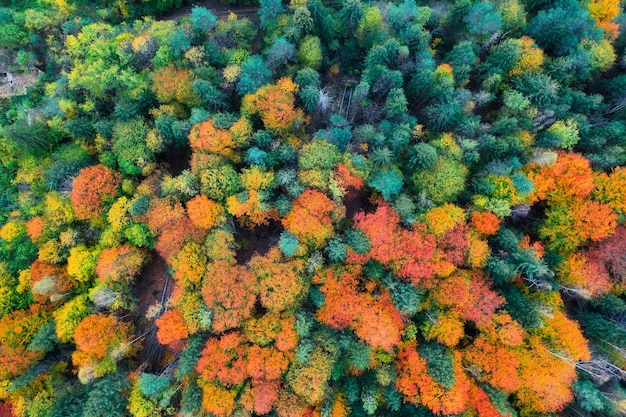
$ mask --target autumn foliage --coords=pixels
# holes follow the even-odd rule
[[[553,205],[561,204],[571,201],[579,201],[588,197],[594,189],[594,181],[593,174],[589,161],[580,154],[560,152],[556,163],[540,168],[536,167],[532,167],[528,177],[533,181],[535,189],[534,195],[537,200],[546,200]]]
[[[188,337],[188,332],[183,318],[178,310],[174,309],[166,312],[154,322],[158,326],[157,337],[160,343],[164,345],[172,345],[185,339]]]
[[[355,226],[363,231],[370,240],[372,248],[368,254],[362,255],[352,254],[349,261],[356,263],[364,262],[370,258],[380,262],[401,277],[417,284],[423,279],[432,277],[435,271],[433,263],[436,241],[434,235],[427,235],[425,226],[417,223],[413,226],[413,230],[408,230],[401,227],[399,218],[388,204],[380,204],[373,214],[358,213],[355,217]]]
[[[44,309],[37,305],[33,305],[29,308],[24,310],[17,310],[0,318],[0,366],[0,379],[5,380],[16,377],[25,371],[34,362],[43,356],[43,352],[26,349],[35,335],[39,327],[47,321],[46,313]]]
[[[120,174],[102,165],[96,165],[82,170],[73,182],[72,191],[70,196],[76,216],[81,219],[86,219],[101,216],[107,202],[111,202],[117,193],[121,182],[121,178]]]
[[[27,229],[27,233],[32,240],[37,240],[42,234],[44,227],[44,221],[42,217],[38,216],[30,219],[26,225]]]
[[[320,247],[326,240],[332,236],[333,230],[332,222],[330,215],[335,206],[331,200],[324,194],[320,192],[312,190],[307,190],[294,201],[294,205],[290,213],[282,219],[284,227],[300,239],[304,244]]]
[[[281,252],[276,246],[268,254],[263,257],[258,256],[252,259],[250,263],[250,267],[258,279],[261,304],[269,310],[278,312],[286,310],[294,310],[303,300],[304,295],[308,287],[305,277],[304,264],[301,260],[286,261],[282,259]]]
[[[536,412],[548,413],[561,411],[574,396],[570,387],[572,383],[576,378],[576,371],[573,364],[566,362],[554,355],[552,351],[537,337],[531,337],[528,343],[528,349],[524,349],[521,353],[519,370],[520,382],[520,388],[517,395],[522,406]]]
[[[98,314],[86,317],[77,327],[74,337],[77,347],[83,354],[92,355],[96,358],[100,359],[104,357],[115,344],[125,340],[129,329],[129,325],[120,322],[113,316]],[[79,355],[74,359],[80,361],[83,357]]]
[[[76,345],[76,350],[72,355],[72,361],[79,369],[79,376],[81,380],[88,381],[94,378],[116,370],[116,362],[128,354],[130,349],[131,326],[127,323],[121,322],[113,316],[100,313],[90,315],[83,319],[76,328],[74,335],[74,341]]]
[[[626,414],[626,47],[624,0],[504,0],[414,1],[228,0],[221,3],[258,3],[252,14],[229,15],[180,0],[100,1],[86,8],[81,0],[4,1],[0,14],[0,55],[18,82],[11,87],[0,82],[0,340],[0,417],[157,417],[356,417],[373,416],[461,417],[620,416]]]
[[[207,265],[202,290],[203,299],[207,306],[213,310],[213,318],[212,329],[219,334],[226,330],[238,327],[242,321],[248,318],[252,315],[258,289],[256,277],[244,267],[231,265],[225,261],[216,261]]]
[[[201,241],[206,235],[206,229],[199,228],[193,224],[189,217],[185,216],[164,226],[157,240],[155,247],[160,256],[167,260],[168,260],[181,249],[186,242],[193,241]]]
[[[192,223],[199,228],[210,229],[217,224],[225,219],[223,214],[224,210],[219,204],[202,195],[198,195],[187,203],[187,212]]]
[[[147,259],[145,252],[140,249],[128,244],[118,246],[103,250],[100,255],[95,270],[96,274],[101,282],[106,283],[127,283],[134,279],[140,272]]]
[[[199,103],[198,98],[195,94],[193,88],[193,76],[191,72],[185,69],[177,68],[173,65],[169,65],[156,71],[153,75],[153,90],[159,101],[163,103],[170,103],[174,101],[184,104],[190,104]]]
[[[278,399],[281,385],[279,381],[282,375],[287,369],[289,362],[286,356],[281,352],[271,347],[262,347],[247,343],[239,332],[231,332],[218,338],[212,338],[207,341],[196,368],[200,375],[203,382],[203,405],[205,410],[219,416],[228,416],[234,406],[232,392],[229,388],[250,380],[252,388],[250,392],[251,396],[249,403],[245,402],[250,411],[254,411],[262,414],[269,412]],[[216,388],[220,385],[227,388]]]
[[[300,124],[304,122],[304,113],[299,109],[294,106],[295,102],[295,94],[298,89],[297,85],[289,78],[282,78],[277,81],[275,85],[267,85],[257,90],[254,94],[245,96],[243,104],[243,112],[253,115],[259,115],[266,129],[283,136],[291,132]]]
[[[31,275],[31,291],[37,299],[49,299],[53,301],[57,298],[71,291],[77,284],[75,280],[68,276],[66,269],[63,267],[43,261],[35,261],[31,266],[30,277]]]
[[[454,354],[454,367],[455,381],[452,387],[447,389],[440,383],[436,382],[429,373],[426,362],[410,344],[400,351],[397,358],[400,372],[395,383],[398,390],[405,395],[407,401],[417,404],[423,404],[436,414],[456,414],[464,412],[468,406],[470,382],[460,364],[460,358],[458,354]]]
[[[472,215],[471,220],[471,226],[475,228],[477,232],[486,235],[491,235],[495,234],[498,230],[500,226],[500,219],[494,214],[490,212],[477,212]]]
[[[317,316],[320,321],[338,329],[342,330],[348,327],[352,328],[356,334],[375,349],[392,350],[400,341],[400,337],[403,326],[402,316],[394,307],[389,294],[372,282],[365,282],[365,291],[359,291],[359,271],[357,267],[343,272],[340,276],[336,276],[332,270],[322,271],[318,280],[325,282],[321,289],[325,297],[325,305],[317,311]]]
[[[229,130],[216,128],[213,121],[210,119],[194,127],[189,135],[190,145],[195,151],[205,151],[221,155],[233,159],[235,150],[237,146]]]

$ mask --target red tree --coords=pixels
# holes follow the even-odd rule
[[[613,283],[620,286],[626,285],[626,227],[620,225],[616,230],[614,235],[607,239],[591,247],[588,253],[589,264],[592,270],[600,272],[608,271]],[[589,279],[595,279],[595,275],[591,275]]]
[[[400,341],[400,336],[404,326],[401,314],[396,310],[387,291],[372,281],[364,282],[365,291],[360,291],[361,283],[359,279],[360,268],[354,267],[344,270],[341,275],[337,276],[335,271],[329,269],[321,273],[324,284],[320,289],[325,296],[325,303],[317,312],[318,320],[341,330],[349,327],[354,330],[357,336],[376,349],[392,350]]]
[[[205,229],[200,229],[194,225],[188,217],[185,216],[163,227],[161,233],[158,238],[155,247],[160,256],[169,261],[172,256],[180,251],[185,243],[191,241],[201,242],[206,236],[208,231]]]
[[[423,279],[432,277],[434,272],[432,260],[435,253],[436,241],[435,236],[427,235],[425,226],[419,223],[413,224],[413,230],[408,230],[401,227],[399,218],[388,204],[382,203],[373,214],[358,213],[355,217],[355,226],[362,230],[371,241],[371,251],[364,255],[357,255],[352,252],[347,262],[358,264],[362,264],[370,258],[380,262],[393,271],[399,276],[417,284]]]

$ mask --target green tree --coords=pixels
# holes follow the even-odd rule
[[[301,65],[316,70],[320,69],[323,59],[323,54],[320,39],[316,36],[306,36],[301,42],[298,49],[298,60]]]
[[[119,166],[124,174],[131,175],[137,175],[141,174],[143,169],[152,161],[154,155],[148,148],[146,144],[146,137],[150,129],[148,124],[142,118],[138,118],[125,122],[119,123],[114,127],[113,134],[113,150],[117,157]]]
[[[407,155],[408,157],[407,163],[409,168],[413,170],[416,169],[426,169],[430,168],[434,166],[437,160],[437,150],[432,146],[426,143],[418,143],[410,148]]]
[[[83,417],[122,417],[126,415],[127,396],[124,394],[128,384],[122,373],[118,373],[104,377],[93,384],[91,389],[87,395],[83,410]]]
[[[394,167],[393,169],[377,171],[372,177],[369,182],[369,185],[374,189],[380,192],[383,198],[387,201],[391,201],[393,197],[399,194],[402,190],[404,183],[402,176],[398,169]]]
[[[345,36],[349,37],[355,32],[360,22],[363,17],[364,13],[363,7],[360,0],[348,0],[344,2],[339,14],[341,24],[342,32]]]
[[[296,254],[300,248],[299,240],[296,236],[287,231],[283,231],[280,236],[279,242],[279,246],[283,253],[288,256],[292,256]]]
[[[386,100],[385,107],[388,117],[393,118],[397,118],[406,115],[408,111],[408,103],[402,88],[393,88],[389,93]]]
[[[227,107],[226,98],[225,94],[216,87],[209,81],[201,79],[193,82],[193,89],[206,107],[214,111],[221,110]]]
[[[239,80],[236,87],[237,93],[241,95],[250,94],[254,93],[260,87],[270,82],[271,80],[272,73],[263,59],[260,55],[253,55],[245,61],[241,68],[241,72]]]
[[[446,202],[453,202],[465,188],[465,182],[468,175],[468,169],[460,162],[448,157],[442,157],[440,156],[432,167],[433,168],[418,171],[412,176],[413,184],[418,191],[424,191],[432,200],[435,204],[442,204]]]
[[[212,31],[217,25],[217,19],[215,15],[208,9],[203,7],[195,6],[191,12],[191,18],[194,30],[205,33]]]
[[[203,171],[200,178],[201,188],[201,192],[210,198],[223,204],[229,196],[237,194],[242,188],[239,176],[235,170],[231,165],[227,164],[220,167],[210,168]]]
[[[276,69],[286,66],[292,60],[296,53],[295,46],[291,43],[284,37],[279,37],[274,40],[267,53],[267,59],[268,63],[271,68]]]
[[[495,9],[491,3],[487,2],[478,2],[470,9],[464,20],[467,26],[469,33],[475,36],[489,36],[499,31],[502,26],[502,17],[499,11]]]
[[[559,2],[555,7],[540,11],[527,25],[529,35],[545,50],[558,56],[564,56],[584,38],[590,39],[594,37],[595,20],[590,17],[587,11],[583,10],[579,2],[569,1]]]
[[[297,85],[302,89],[309,86],[313,86],[319,88],[321,85],[319,80],[320,76],[318,72],[311,68],[306,67],[298,71],[297,76],[296,74],[295,81]]]
[[[261,26],[264,30],[269,32],[275,27],[276,23],[276,19],[283,13],[284,9],[281,0],[259,0],[259,9],[258,13]]]
[[[355,35],[360,44],[365,50],[369,50],[374,44],[381,43],[384,38],[385,32],[384,23],[380,9],[377,7],[372,6],[366,8],[356,30]]]

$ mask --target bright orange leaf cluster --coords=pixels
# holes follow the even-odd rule
[[[404,324],[401,315],[395,308],[388,292],[373,281],[368,281],[359,276],[361,268],[353,267],[344,271],[339,274],[331,269],[324,270],[316,280],[325,282],[321,289],[325,297],[325,303],[318,311],[316,315],[319,321],[341,330],[349,327],[354,330],[355,334],[374,348],[390,351],[399,343],[401,334]],[[360,280],[364,280],[365,291],[359,291]]]
[[[542,167],[530,166],[530,170],[528,174],[529,179],[534,183],[535,190],[533,194],[535,200],[547,200],[549,204],[553,205],[566,203],[572,201],[580,201],[585,199],[590,195],[594,188],[594,182],[593,173],[589,161],[581,155],[574,153],[558,152],[558,157],[557,162],[551,165]]]
[[[253,115],[258,114],[267,130],[278,134],[282,136],[291,133],[297,125],[304,122],[304,114],[302,110],[295,107],[295,93],[299,87],[289,78],[282,78],[273,85],[267,85],[258,89],[256,93],[245,96],[243,102],[242,113]]]
[[[158,329],[157,333],[157,337],[160,343],[164,345],[176,345],[189,336],[183,317],[178,309],[173,309],[167,311],[155,321]]]
[[[333,227],[330,214],[335,208],[334,203],[324,194],[318,191],[308,189],[295,200],[291,211],[283,218],[282,222],[286,229],[299,238],[302,243],[313,246],[318,247],[324,244],[333,234]]]
[[[30,238],[34,241],[38,239],[42,235],[44,227],[44,221],[41,216],[37,216],[30,219],[26,224],[27,232]]]
[[[475,228],[476,231],[484,235],[493,235],[499,230],[500,226],[500,220],[495,214],[491,212],[486,211],[484,212],[476,212],[472,214],[471,221],[471,226]]]
[[[220,129],[214,126],[213,119],[206,120],[207,121],[194,125],[189,135],[190,146],[195,151],[205,151],[221,155],[232,159],[233,158],[236,145],[229,131],[225,129]]]
[[[166,226],[172,225],[185,216],[185,211],[183,207],[179,202],[175,202],[169,199],[163,199],[155,200],[157,199],[151,201],[149,210],[147,214],[147,222],[151,231],[156,235],[160,233]]]
[[[278,399],[281,386],[280,379],[287,369],[290,361],[285,354],[272,347],[261,347],[257,345],[246,343],[242,334],[237,331],[222,335],[220,338],[210,338],[206,343],[196,368],[200,375],[203,382],[203,404],[206,411],[218,416],[225,416],[232,412],[234,405],[231,388],[250,380],[250,387],[242,403],[248,410],[261,414],[269,412]],[[226,388],[216,389],[218,385]]]
[[[406,400],[417,405],[423,404],[436,414],[458,414],[466,411],[469,400],[470,381],[462,367],[459,353],[454,351],[454,364],[455,380],[454,384],[450,389],[446,389],[443,385],[435,381],[428,372],[426,361],[419,355],[414,346],[409,345],[399,352],[397,359],[399,374],[395,383],[398,390],[405,395]]]
[[[517,348],[523,343],[524,329],[507,314],[495,315],[489,324],[483,327],[481,333],[476,339],[464,352],[464,362],[479,381],[485,382],[505,392],[514,392],[519,389],[520,383],[517,372],[520,362]]]
[[[80,219],[85,219],[94,218],[102,215],[106,202],[112,202],[118,191],[121,181],[121,175],[117,172],[103,165],[97,165],[81,170],[73,183],[72,191],[70,196],[76,216]]]
[[[434,269],[431,261],[435,253],[436,240],[434,236],[426,234],[426,229],[424,225],[415,222],[411,231],[400,227],[400,219],[388,204],[384,203],[379,205],[376,211],[371,214],[359,213],[354,218],[355,226],[363,231],[371,241],[371,250],[368,254],[362,255],[351,254],[348,260],[351,263],[362,264],[370,258],[380,262],[389,268],[399,276],[417,284],[423,279],[433,277]]]
[[[225,220],[224,211],[222,206],[207,197],[203,195],[197,195],[187,203],[187,212],[192,223],[196,226],[203,229],[210,229],[219,223]]]
[[[95,272],[101,282],[106,283],[129,283],[139,274],[147,259],[144,251],[136,247],[129,244],[123,244],[102,251],[96,265]]]
[[[518,369],[520,388],[516,393],[521,406],[532,412],[547,413],[557,412],[563,409],[574,397],[570,387],[577,377],[575,366],[556,356],[538,337],[534,336],[528,340],[528,346],[520,351],[520,365]]]
[[[91,315],[82,320],[75,330],[74,337],[77,350],[73,353],[72,358],[75,365],[80,366],[92,366],[112,353],[112,349],[119,349],[121,354],[128,343],[131,328],[128,323],[120,322],[113,316],[100,313]]]
[[[207,265],[202,291],[203,299],[207,306],[213,310],[212,330],[218,333],[240,326],[243,320],[249,318],[252,314],[258,290],[257,278],[243,266],[234,266],[224,261],[216,261]]]

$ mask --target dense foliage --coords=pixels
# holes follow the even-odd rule
[[[4,2],[0,12],[0,64],[15,75],[39,67],[41,74],[25,93],[0,99],[0,417],[99,416],[389,416],[617,416],[626,414],[626,16],[619,0],[362,1],[264,0],[233,5],[239,16],[217,3],[168,16],[186,2],[179,0],[34,0]]]

